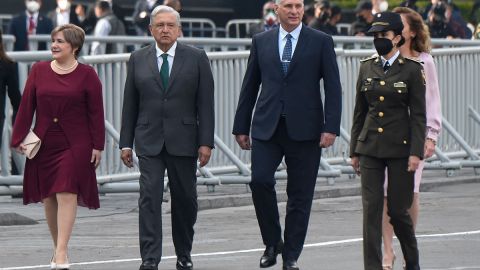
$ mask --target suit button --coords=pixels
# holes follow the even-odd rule
[[[56,123],[58,122],[58,118],[54,117],[56,118],[53,118],[53,122]]]
[[[379,112],[378,115],[379,117],[383,117],[384,115],[384,113],[383,112]]]
[[[380,81],[380,85],[384,86],[385,85],[385,81]]]
[[[385,97],[384,99],[384,96],[380,96],[379,99],[380,101],[384,101]]]
[[[378,132],[381,133],[383,133],[384,129],[383,131],[383,128],[378,128]]]

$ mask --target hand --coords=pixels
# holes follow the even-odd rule
[[[93,149],[92,152],[91,160],[90,162],[94,164],[94,165],[96,169],[99,165],[101,160],[101,153],[102,151],[95,149]]]
[[[198,159],[200,164],[198,165],[201,167],[205,166],[208,163],[211,156],[211,148],[208,146],[200,146],[198,150]]]
[[[433,141],[428,139],[425,141],[424,150],[424,159],[430,158],[434,154],[435,150],[435,145]]]
[[[121,150],[121,158],[125,166],[129,167],[127,168],[132,168],[133,166],[133,154],[132,149],[123,149],[125,150]]]
[[[328,133],[321,133],[320,144],[319,142],[319,147],[324,148],[326,148],[334,144],[336,138],[336,134]]]
[[[355,157],[351,157],[351,165],[355,171],[357,175],[360,175],[360,164],[359,157],[357,156],[353,156]]]
[[[25,154],[26,148],[24,144],[22,143],[20,143],[20,145],[18,147],[14,148],[15,151],[20,154]]]
[[[251,145],[250,138],[248,135],[235,135],[235,138],[238,144],[241,148],[241,149],[245,150],[249,150],[251,149]]]
[[[410,172],[415,172],[418,168],[420,162],[420,158],[416,156],[410,156],[408,162],[408,167],[407,171]]]

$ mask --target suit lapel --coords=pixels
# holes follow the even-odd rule
[[[305,49],[307,46],[310,39],[309,39],[307,30],[305,25],[302,25],[302,27],[297,43],[296,47],[294,51],[286,76],[288,76],[294,68],[298,60],[301,56],[301,54]]]
[[[400,55],[399,55],[387,72],[389,76],[392,76],[396,74],[397,73],[401,72],[401,70],[400,65],[403,64],[404,60]]]
[[[162,84],[160,76],[160,72],[158,68],[158,64],[156,52],[156,48],[155,44],[152,44],[148,54],[148,63],[149,67],[151,70],[152,74],[155,74],[155,80],[161,89],[164,90],[163,84]]]
[[[185,52],[184,45],[177,42],[177,47],[175,51],[175,55],[169,79],[169,82],[167,90],[170,88],[176,78],[177,75],[181,69],[184,63],[185,59]]]
[[[281,56],[279,50],[279,27],[274,28],[276,29],[271,30],[270,40],[268,43],[273,44],[274,63],[276,63],[273,65],[277,66],[277,71],[280,72],[280,73],[283,78],[283,72],[282,65],[281,60],[280,62]]]

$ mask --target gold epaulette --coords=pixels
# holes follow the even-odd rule
[[[364,59],[361,59],[360,62],[363,62],[361,63],[371,60],[375,59],[378,57],[375,55]]]
[[[417,63],[421,65],[423,65],[423,61],[419,60],[421,59],[409,57],[405,57],[403,58]]]

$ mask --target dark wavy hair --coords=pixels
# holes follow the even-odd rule
[[[412,38],[411,47],[410,49],[420,52],[430,53],[431,49],[431,42],[430,33],[428,27],[424,22],[420,14],[412,9],[405,7],[397,7],[393,9],[393,12],[397,13],[401,15],[404,15],[410,27],[410,30],[415,33],[415,37]]]
[[[6,54],[3,43],[2,31],[0,29],[0,61],[13,62],[12,59],[9,58]]]

